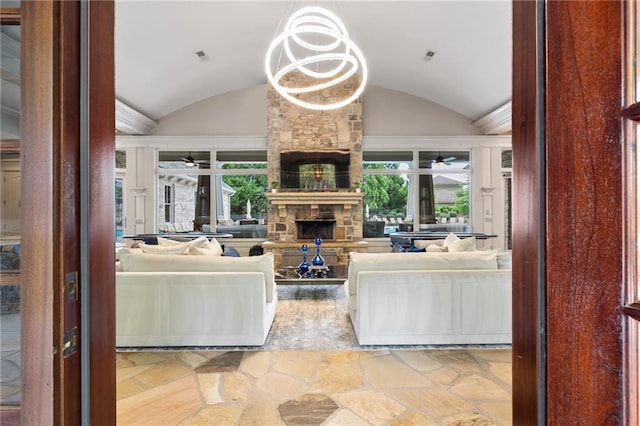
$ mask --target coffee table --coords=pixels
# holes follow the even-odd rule
[[[277,285],[342,285],[347,279],[348,266],[344,265],[329,265],[326,278],[314,277],[299,278],[296,271],[296,267],[287,267],[279,269],[276,273],[275,281]]]

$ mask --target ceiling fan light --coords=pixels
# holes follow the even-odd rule
[[[183,159],[185,166],[190,167],[196,167],[197,165],[197,164],[194,158],[193,158],[190,153],[187,157],[183,158]]]

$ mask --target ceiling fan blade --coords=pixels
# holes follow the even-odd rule
[[[450,157],[444,158],[443,162],[444,161],[446,163],[452,161],[456,159],[457,158],[452,156]]]

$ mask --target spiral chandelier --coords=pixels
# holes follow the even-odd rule
[[[292,103],[305,108],[324,111],[340,108],[349,104],[361,95],[366,85],[368,74],[365,58],[356,44],[350,39],[345,25],[335,14],[321,7],[312,6],[300,9],[292,14],[281,33],[274,38],[267,51],[265,61],[265,71],[269,82],[280,95]],[[347,80],[359,71],[361,69],[361,79],[358,86],[349,96],[331,103],[313,102],[305,95],[333,87]],[[289,74],[298,72],[312,79],[308,85],[287,85],[282,82]],[[298,83],[300,79],[292,79]]]

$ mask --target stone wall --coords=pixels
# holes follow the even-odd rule
[[[281,97],[270,84],[267,91],[267,100],[268,180],[280,182],[280,152],[297,150],[301,151],[348,150],[350,154],[350,166],[349,173],[351,183],[362,180],[362,97],[342,108],[328,111],[316,111],[300,107]],[[270,241],[292,242],[296,240],[296,219],[314,219],[319,217],[317,207],[291,204],[287,207],[285,216],[275,205],[270,205],[268,221],[269,225],[268,236]],[[331,218],[336,220],[335,241],[358,241],[362,239],[362,203],[345,210],[338,201],[335,205],[322,206],[323,216],[329,208]],[[327,100],[344,99],[356,88],[359,81],[352,78],[333,88],[323,90],[321,96]],[[302,76],[294,76],[282,84],[300,86],[293,80]],[[341,189],[337,193],[353,191],[353,189]]]

